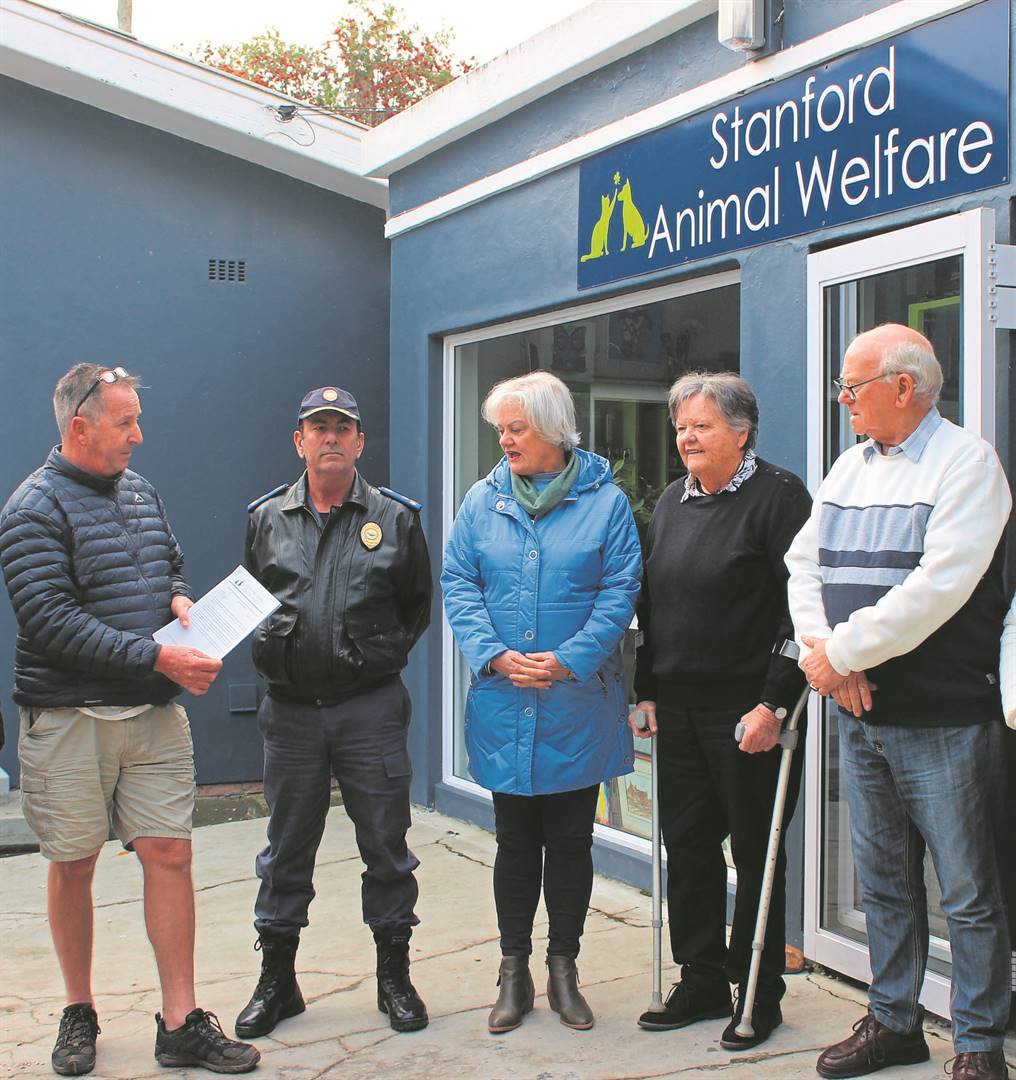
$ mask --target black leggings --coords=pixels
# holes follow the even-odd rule
[[[583,789],[547,795],[523,796],[493,792],[497,846],[493,882],[503,956],[529,956],[532,952],[532,931],[542,883],[549,920],[548,955],[577,956],[592,887],[592,834],[599,784]]]

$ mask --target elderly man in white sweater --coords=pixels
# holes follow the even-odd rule
[[[823,1077],[851,1077],[928,1059],[919,996],[925,972],[929,930],[922,858],[930,849],[940,884],[952,951],[951,1013],[955,1051],[953,1080],[1000,1080],[1008,1076],[1002,1049],[1009,1002],[1009,938],[995,845],[1003,788],[1002,718],[998,684],[999,640],[1006,603],[1002,582],[1003,534],[1012,499],[996,453],[983,439],[945,420],[935,407],[942,384],[942,372],[928,340],[910,328],[890,323],[858,336],[846,351],[837,385],[855,433],[869,438],[839,457],[816,495],[812,515],[787,553],[790,610],[802,647],[801,666],[813,687],[839,703],[840,781],[850,808],[853,855],[862,890],[872,973],[868,1012],[846,1039],[822,1052],[815,1067]]]

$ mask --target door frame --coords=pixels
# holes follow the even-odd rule
[[[809,489],[814,493],[822,479],[825,426],[824,290],[829,286],[951,256],[962,256],[961,296],[962,394],[964,427],[995,443],[995,326],[989,313],[990,255],[995,237],[995,212],[989,208],[979,208],[887,232],[810,254],[807,261],[807,475]],[[811,737],[806,741],[804,952],[811,959],[851,977],[871,983],[871,971],[866,947],[821,926],[823,864],[822,839],[824,812],[822,773],[825,749],[820,705],[814,700],[809,704]],[[949,979],[929,970],[920,999],[934,1014],[949,1017]]]

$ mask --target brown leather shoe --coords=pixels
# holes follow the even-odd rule
[[[946,1066],[946,1072],[950,1074],[954,1080],[1008,1080],[1009,1075],[1003,1051],[994,1051],[990,1052],[966,1052],[958,1054]]]
[[[852,1036],[828,1048],[818,1058],[816,1069],[820,1076],[828,1078],[846,1078],[866,1075],[890,1066],[920,1063],[928,1060],[930,1055],[922,1029],[910,1034],[900,1034],[883,1025],[869,1012],[854,1025]]]

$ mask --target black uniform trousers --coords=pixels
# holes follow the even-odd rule
[[[682,981],[692,985],[747,982],[781,754],[780,745],[760,755],[741,752],[733,734],[736,724],[757,702],[735,709],[679,708],[666,701],[662,691],[657,703],[660,822],[668,860],[668,922],[674,961],[682,966]],[[777,1003],[785,993],[785,829],[781,841],[760,968],[758,1000]],[[722,846],[728,834],[738,880],[729,946],[726,941],[727,867]],[[803,750],[794,753],[783,824],[789,823],[796,805],[803,763]]]
[[[259,931],[296,935],[308,922],[308,908],[314,897],[313,872],[329,806],[332,775],[337,780],[347,814],[353,822],[359,852],[366,868],[362,875],[362,914],[371,929],[385,930],[418,924],[414,909],[419,889],[413,873],[420,862],[407,847],[406,835],[411,823],[409,794],[412,770],[406,741],[412,708],[407,691],[398,677],[335,707],[287,703],[266,695],[259,708],[259,724],[264,739],[265,761],[264,791],[270,812],[267,847],[257,856],[256,871],[261,883],[255,906],[255,925]]]

